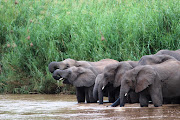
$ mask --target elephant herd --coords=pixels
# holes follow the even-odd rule
[[[148,104],[152,102],[156,108],[163,105],[161,104],[169,104],[171,103],[176,104],[180,104],[180,93],[179,89],[180,85],[180,49],[175,51],[167,50],[160,50],[155,54],[142,56],[139,61],[121,61],[121,62],[111,59],[104,59],[96,62],[82,61],[77,61],[73,59],[66,59],[60,62],[51,62],[48,67],[50,72],[52,73],[55,80],[63,80],[63,84],[71,84],[76,87],[76,94],[78,103],[84,102],[89,103],[97,103],[99,100],[99,104],[103,104],[103,96],[108,97],[108,101],[113,104],[110,106],[114,107],[118,105],[122,107],[127,103],[140,103],[140,107],[148,107]]]

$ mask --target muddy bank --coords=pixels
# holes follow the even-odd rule
[[[2,120],[15,119],[23,119],[21,120],[28,119],[46,119],[44,120],[49,119],[53,120],[57,119],[66,120],[72,119],[73,120],[80,120],[84,119],[91,120],[107,120],[111,119],[134,120],[142,120],[147,119],[156,120],[158,119],[167,120],[171,119],[172,120],[180,119],[180,105],[171,104],[156,108],[151,105],[147,108],[143,108],[139,107],[139,104],[126,104],[126,107],[121,108],[119,107],[111,108],[113,107],[105,107],[111,104],[107,103],[106,103],[102,105],[96,104],[98,103],[88,104],[77,104],[75,95],[42,95],[36,94],[38,95],[0,95],[0,119]]]

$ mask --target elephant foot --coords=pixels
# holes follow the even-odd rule
[[[93,103],[97,103],[97,101],[93,101],[95,102],[90,102]]]
[[[120,107],[124,107],[124,105],[120,105]]]
[[[97,101],[86,101],[86,103],[97,103]]]
[[[110,107],[117,107],[114,105],[110,105]]]
[[[148,107],[148,105],[139,105],[142,107]]]
[[[91,103],[98,103],[96,102],[98,101],[95,100],[91,101]]]
[[[77,99],[78,103],[85,103],[85,100],[79,99]]]
[[[159,107],[163,105],[158,105],[154,104],[154,107]]]
[[[83,99],[77,99],[78,103],[85,103],[85,100]]]
[[[86,102],[78,102],[78,104],[84,103]]]

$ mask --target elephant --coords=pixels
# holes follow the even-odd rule
[[[78,61],[71,59],[67,59],[61,62],[52,62],[49,64],[49,68],[50,72],[53,72],[54,76],[53,74],[54,79],[58,80],[60,78],[65,78],[63,82],[64,84],[68,83],[72,84],[76,87],[76,91],[77,97],[78,102],[83,102],[84,100],[84,99],[82,101],[80,96],[82,96],[83,99],[85,97],[83,96],[88,96],[86,95],[85,94],[87,88],[88,90],[90,89],[86,87],[88,86],[82,86],[84,85],[77,86],[72,82],[71,78],[67,77],[68,76],[64,77],[60,75],[62,74],[57,74],[58,76],[56,77],[55,73],[54,75],[54,70],[58,68],[58,70],[65,70],[64,73],[68,71],[72,71],[71,73],[75,71],[75,73],[79,75],[78,71],[77,73],[76,71],[79,68],[87,72],[81,73],[81,77],[82,82],[87,81],[90,79],[91,79],[91,86],[90,88],[92,89],[91,91],[93,91],[93,88],[92,85],[94,85],[96,77],[91,78],[87,78],[93,74],[94,77],[94,75],[96,76],[101,73],[102,73],[105,66],[109,64],[118,63],[118,61],[111,59],[104,59],[97,62],[79,61]],[[86,100],[87,102],[87,103],[95,100],[92,100],[90,101],[88,97]],[[92,96],[90,98],[95,99]],[[83,78],[82,76],[83,74],[84,76]],[[84,89],[81,88],[84,87]],[[87,84],[89,84],[88,82]],[[83,90],[83,94],[82,92]]]
[[[98,74],[96,78],[95,83],[93,90],[93,96],[95,100],[98,100],[99,99],[99,103],[102,104],[103,104],[103,96],[108,97],[108,99],[111,104],[113,102],[118,98],[119,94],[119,89],[121,88],[116,88],[112,86],[114,85],[110,84],[106,85],[104,89],[102,91],[102,87],[98,87],[102,84],[103,73],[99,74]],[[100,97],[98,98],[98,96],[102,96]],[[100,91],[102,92],[99,92]]]
[[[101,73],[105,66],[109,64],[116,63],[118,63],[118,61],[111,59],[103,59],[99,61],[95,62],[83,61],[77,61],[73,59],[68,58],[68,59],[63,60],[65,61],[58,62],[54,62],[56,61],[51,62],[48,66],[50,72],[53,73],[56,69],[60,69],[62,70],[67,69],[73,66],[80,67],[88,68],[94,66],[92,67],[96,67],[98,68],[99,66],[99,69],[96,69],[97,74]]]
[[[138,67],[140,65],[148,65],[159,64],[167,60],[172,59],[176,60],[173,56],[167,55],[158,55],[154,54],[156,55],[148,55],[142,56],[138,63]]]
[[[180,61],[180,49],[174,51],[170,50],[162,50],[158,51],[155,55],[168,55],[173,57],[179,61]]]
[[[97,102],[93,97],[93,88],[96,76],[97,75],[93,73],[92,70],[88,69],[89,68],[78,67],[72,66],[74,67],[71,67],[67,69],[63,70],[59,69],[56,69],[53,73],[53,77],[55,80],[59,80],[60,78],[61,77],[66,79],[64,80],[66,80],[71,84],[76,87],[76,94],[78,103],[85,102],[85,98],[87,103],[92,103]]]
[[[167,55],[144,55],[146,56],[142,56],[138,63],[138,65],[135,64],[135,66],[133,66],[133,68],[137,66],[144,65],[150,65],[159,64],[166,61],[167,60],[171,59],[176,60],[174,57]],[[131,91],[130,94],[128,94],[126,98],[129,100],[134,100],[132,99],[137,98],[138,95],[136,93],[135,95],[133,91]],[[110,106],[114,107],[118,105],[119,105],[120,101],[120,98],[118,99]],[[163,101],[166,103],[170,103],[171,101],[167,99]],[[151,100],[150,98],[149,96],[149,100]],[[175,103],[177,103],[176,101]]]
[[[58,62],[54,62],[56,61],[51,62],[48,66],[50,72],[52,73],[57,69],[62,69],[60,70],[68,69],[70,67],[74,66],[76,61],[72,59],[68,58],[68,59],[63,60],[65,61]]]
[[[104,69],[103,73],[98,75],[96,78],[95,83],[95,85],[93,91],[93,95],[96,100],[100,99],[99,100],[99,104],[103,104],[103,98],[104,90],[109,92],[108,96],[109,102],[114,102],[118,97],[119,99],[119,93],[121,84],[121,80],[124,73],[129,70],[137,66],[138,62],[136,61],[124,61],[122,62],[121,62],[114,64],[107,65]],[[138,100],[138,98],[131,98],[135,100],[133,101],[132,99],[132,102],[137,102]],[[108,87],[111,86],[110,88]],[[113,93],[115,94],[112,94]]]
[[[121,82],[120,95],[120,107],[123,107],[125,104],[125,97],[129,91],[130,89],[135,90],[136,93],[139,93],[140,97],[139,98],[140,106],[143,107],[148,107],[149,99],[148,101],[147,96],[150,96],[153,103],[155,107],[163,106],[162,105],[164,97],[165,98],[171,98],[180,97],[179,87],[180,85],[180,61],[174,60],[175,59],[170,59],[166,61],[159,64],[149,65],[144,65],[138,66],[126,72],[123,76],[123,78]]]

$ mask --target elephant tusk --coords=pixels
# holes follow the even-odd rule
[[[58,79],[61,80],[63,80],[63,78]]]
[[[60,86],[59,81],[58,79],[57,81],[57,86],[59,87]]]
[[[105,86],[104,87],[103,85],[102,90],[104,90]]]
[[[125,96],[127,96],[127,93],[125,93]]]

